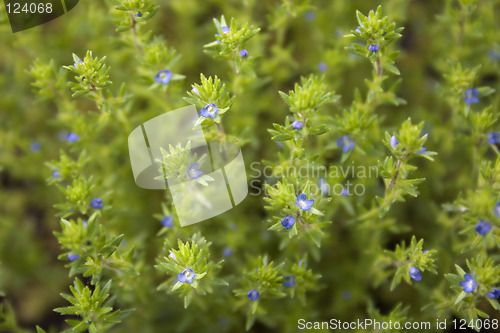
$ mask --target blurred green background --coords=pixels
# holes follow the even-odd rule
[[[376,109],[385,130],[394,131],[409,116],[416,122],[425,121],[425,130],[430,133],[428,148],[439,153],[435,163],[419,162],[416,176],[427,178],[419,187],[421,196],[393,207],[390,215],[400,232],[374,236],[381,247],[393,250],[396,243],[416,235],[439,252],[439,275],[426,275],[426,283],[415,287],[403,285],[390,294],[386,286],[373,287],[372,258],[365,253],[362,237],[371,237],[343,223],[351,218],[338,208],[328,214],[334,222],[322,247],[320,261],[310,263],[314,271],[322,275],[320,292],[311,293],[305,306],[296,301],[270,301],[276,311],[268,314],[269,322],[258,322],[251,330],[256,332],[273,331],[296,332],[297,318],[316,320],[365,318],[368,299],[384,314],[401,302],[412,307],[409,314],[414,320],[435,320],[435,312],[420,312],[420,308],[432,302],[434,289],[449,290],[441,275],[463,260],[453,220],[444,213],[441,205],[455,200],[460,192],[472,187],[471,173],[477,163],[467,142],[467,130],[453,125],[453,111],[448,102],[450,88],[443,77],[458,58],[464,67],[482,66],[476,84],[499,88],[499,1],[471,1],[474,10],[467,19],[465,36],[460,44],[459,21],[451,12],[459,5],[454,1],[347,1],[313,0],[305,12],[280,14],[283,5],[294,1],[260,0],[183,0],[157,1],[161,10],[142,28],[163,39],[182,56],[173,71],[185,75],[185,79],[169,86],[167,93],[151,90],[141,80],[141,68],[128,32],[115,32],[117,13],[109,0],[82,1],[67,14],[48,23],[22,32],[12,33],[2,6],[0,12],[0,289],[5,294],[1,303],[11,305],[20,326],[32,331],[35,325],[58,330],[64,327],[63,318],[51,310],[66,303],[59,295],[72,283],[63,262],[56,260],[61,251],[52,231],[61,229],[53,205],[65,199],[57,188],[45,184],[52,171],[44,163],[58,158],[60,149],[71,150],[66,142],[59,140],[61,131],[82,130],[82,146],[88,151],[91,161],[87,172],[93,174],[102,193],[112,190],[112,210],[103,213],[106,227],[115,234],[124,233],[127,241],[135,245],[144,266],[142,277],[131,282],[119,297],[120,305],[138,310],[113,330],[118,332],[221,331],[243,331],[244,313],[235,311],[231,291],[215,291],[202,306],[183,309],[182,300],[155,290],[161,279],[152,267],[164,241],[155,235],[161,225],[151,216],[160,212],[164,193],[136,188],[129,165],[127,142],[128,131],[144,121],[169,110],[186,105],[182,99],[203,72],[207,76],[217,75],[224,83],[234,82],[229,65],[204,54],[203,45],[212,42],[216,33],[212,19],[224,15],[263,29],[246,47],[255,61],[256,78],[248,82],[240,82],[234,105],[225,122],[227,131],[249,142],[243,146],[245,162],[273,160],[279,150],[266,130],[275,122],[282,123],[289,112],[277,93],[290,90],[300,77],[312,73],[324,75],[328,88],[342,96],[340,103],[325,107],[323,116],[337,115],[352,102],[355,87],[366,93],[364,79],[371,76],[372,64],[343,50],[353,41],[342,37],[357,27],[355,10],[365,13],[381,4],[385,15],[404,28],[403,38],[393,47],[402,51],[397,63],[403,80],[397,94],[408,102],[400,107],[384,106]],[[296,253],[278,250],[278,236],[266,230],[262,197],[249,196],[242,205],[224,215],[170,234],[174,240],[199,231],[214,243],[214,256],[220,259],[223,247],[231,246],[233,254],[226,262],[223,273],[238,276],[246,257],[267,253],[272,258],[294,258]],[[112,116],[101,115],[93,103],[81,98],[72,101],[67,83],[73,76],[60,66],[73,64],[72,52],[82,57],[88,49],[98,57],[106,56],[111,69],[112,91],[117,91],[122,81],[133,96],[126,113],[128,127]],[[36,59],[45,64],[53,61],[57,80],[47,84],[58,93],[44,100],[36,97],[28,71]],[[367,204],[380,190],[379,180],[373,179],[365,198],[356,198],[354,204]],[[313,151],[324,153],[326,162],[337,163],[340,153],[312,146]],[[376,165],[377,157],[354,156],[354,162]],[[106,124],[103,131],[94,133],[84,121]],[[497,113],[500,98],[494,95],[486,101]],[[40,143],[40,152],[31,151],[32,142]],[[324,73],[317,66],[322,62],[328,67]],[[383,132],[375,135],[382,141]],[[494,158],[493,151],[485,156]]]

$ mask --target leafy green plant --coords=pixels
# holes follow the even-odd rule
[[[382,323],[429,322],[437,332],[436,320],[448,322],[448,331],[461,320],[477,331],[499,322],[500,274],[498,251],[500,247],[500,132],[498,128],[500,48],[498,29],[499,0],[384,1],[376,9],[367,1],[289,0],[227,2],[186,0],[110,0],[81,2],[67,14],[41,26],[12,35],[4,7],[0,6],[0,32],[4,48],[0,55],[1,119],[0,132],[0,330],[8,332],[193,332],[296,332],[302,323],[333,331],[329,317],[348,323],[367,320]],[[205,188],[215,181],[204,166],[212,163],[210,153],[193,153],[194,141],[162,147],[157,156],[158,179],[178,186],[182,191],[149,191],[137,187],[131,171],[127,138],[134,129],[161,114],[193,104],[200,113],[193,126],[201,129],[208,144],[236,144],[244,156],[249,192],[246,200],[220,215],[198,224],[181,227],[179,212],[187,215],[212,208],[188,182]],[[192,201],[173,206],[182,197],[195,197],[201,205],[193,207]]]

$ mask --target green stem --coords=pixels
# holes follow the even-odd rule
[[[132,35],[135,47],[136,47],[140,55],[143,51],[142,46],[138,39],[138,34],[137,23],[132,12],[129,12],[129,15],[131,23],[131,27]]]
[[[397,170],[390,182],[387,188],[386,195],[387,198],[387,193],[390,193],[395,185],[398,177],[399,176],[399,172],[402,164],[402,161],[398,159],[397,166]]]
[[[379,57],[378,56],[375,62],[375,68],[376,74],[378,78],[381,78],[383,73],[383,70],[381,62],[381,58]]]

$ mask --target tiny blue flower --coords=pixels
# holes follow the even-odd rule
[[[489,53],[490,59],[494,60],[495,61],[500,59],[500,54],[497,52],[493,50],[490,50]]]
[[[296,282],[295,283],[295,278],[296,277],[288,275],[290,276],[285,276],[285,279],[284,286],[289,288],[294,287]]]
[[[173,259],[173,260],[177,260],[177,259],[174,253],[172,252],[170,252],[169,255],[169,257]]]
[[[220,44],[222,44],[222,41],[221,41],[216,38],[216,42]],[[215,36],[221,37],[223,36],[219,33],[218,33],[214,35],[217,35]]]
[[[338,147],[341,148],[344,153],[345,153],[354,149],[354,141],[348,136],[343,136],[339,138],[338,138],[336,142]]]
[[[491,228],[491,224],[488,223],[483,221],[479,221],[476,225],[475,227],[475,231],[480,235],[483,236],[487,234],[490,230]]]
[[[345,186],[342,190],[341,195],[344,196],[348,196],[349,194],[349,192],[347,188]]]
[[[281,221],[282,226],[286,228],[284,229],[290,229],[295,223],[295,218],[293,216],[287,215]]]
[[[491,292],[488,292],[486,296],[491,299],[495,299],[500,297],[500,291],[499,289],[495,287]]]
[[[500,139],[500,133],[498,132],[492,132],[488,134],[488,138],[487,142],[491,144],[495,144],[499,143]]]
[[[216,115],[218,112],[218,107],[214,104],[207,104],[205,107],[200,110],[200,112],[201,116],[207,118],[209,117],[213,119]]]
[[[259,299],[260,295],[258,291],[254,289],[253,289],[249,291],[247,297],[248,295],[248,299],[252,301],[255,301]]]
[[[497,202],[494,208],[494,213],[495,211],[496,216],[500,218],[500,201],[498,202]]]
[[[299,267],[303,266],[301,265],[304,264],[304,268],[307,268],[307,261],[305,261],[302,259],[301,259],[298,264],[298,268]]]
[[[313,11],[310,11],[306,12],[304,16],[307,21],[313,21],[315,18],[315,12]]]
[[[79,140],[79,136],[75,133],[68,133],[66,136],[66,140],[69,142],[77,142]]]
[[[229,247],[225,247],[223,250],[223,255],[224,257],[228,257],[231,256],[232,252],[230,248]]]
[[[198,89],[194,86],[193,85],[191,92],[197,95],[199,95],[199,93]]]
[[[69,253],[67,256],[70,261],[74,261],[79,259],[80,257],[80,255],[79,254],[75,254]]]
[[[191,284],[196,275],[194,271],[191,269],[185,269],[180,273],[178,275],[177,280],[182,283],[188,282],[187,283]]]
[[[278,141],[277,143],[276,141],[276,145],[280,148],[283,148],[283,144],[282,143]]]
[[[87,229],[88,225],[87,221],[81,220],[83,221],[81,221],[84,226],[85,229],[86,227]]]
[[[75,62],[74,65],[75,69],[76,67],[77,69],[79,64],[81,64],[85,63],[81,60],[78,60],[78,62]]]
[[[221,32],[225,34],[229,33],[230,32],[230,28],[226,26],[222,26],[221,28]]]
[[[359,27],[358,25],[355,31],[360,34],[362,33],[360,29],[360,25]]]
[[[61,177],[58,171],[60,170],[56,168],[53,168],[52,172],[52,176],[55,178],[59,178]]]
[[[164,70],[159,70],[156,75],[155,77],[155,81],[158,83],[167,85],[171,79],[173,75],[171,71],[166,69]]]
[[[303,122],[299,121],[300,120],[296,120],[292,123],[292,127],[295,129],[299,130],[303,128]]]
[[[35,141],[31,143],[30,148],[31,152],[36,152],[40,151],[41,147],[41,144],[39,142]]]
[[[469,105],[479,103],[479,97],[478,99],[479,91],[479,90],[475,88],[470,88],[472,89],[468,89],[465,93],[465,95],[464,99],[467,105]]]
[[[319,180],[319,187],[321,191],[321,195],[325,195],[329,194],[330,187],[328,183],[327,183],[325,178],[321,177]]]
[[[399,142],[396,137],[395,135],[392,135],[390,139],[390,144],[393,149],[395,149]]]
[[[102,209],[103,207],[103,203],[101,199],[102,198],[96,198],[92,199],[90,204],[91,208],[96,209]]]
[[[203,171],[199,170],[199,163],[193,163],[188,169],[187,174],[190,178],[195,179],[199,178],[203,173]]]
[[[372,44],[371,45],[370,44],[368,48],[369,50],[369,51],[374,53],[379,51],[380,47],[378,45]]]
[[[409,272],[412,279],[416,281],[420,281],[422,280],[422,276],[420,271],[415,267],[411,267]]]
[[[464,277],[464,281],[462,281],[458,284],[462,287],[463,287],[463,291],[466,293],[471,293],[476,289],[477,285],[477,283],[473,276],[469,274],[465,274]]]
[[[245,49],[243,49],[239,51],[239,55],[242,57],[247,57],[248,55],[248,51]]]
[[[327,66],[326,63],[322,62],[321,61],[318,65],[318,68],[321,72],[325,72],[327,70]]]
[[[87,325],[90,325],[91,323],[90,319],[89,321],[86,322]]]
[[[142,13],[141,12],[137,12],[137,14],[135,14],[135,16],[140,18],[141,16],[142,18]]]
[[[229,322],[230,321],[226,318],[228,317],[220,317],[218,320],[219,325],[224,328],[228,326]]]
[[[302,193],[298,195],[296,201],[296,205],[301,209],[305,211],[307,211],[311,209],[315,201],[314,199],[308,200],[307,199],[307,195],[304,193]]]
[[[421,154],[422,154],[426,152],[427,151],[427,147],[423,146],[421,150],[416,153]]]
[[[174,226],[173,221],[173,216],[169,215],[165,215],[163,219],[162,218],[161,223],[164,227],[168,227],[169,228]]]

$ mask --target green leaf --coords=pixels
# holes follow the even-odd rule
[[[387,70],[396,75],[400,75],[400,72],[398,68],[392,64],[390,63],[384,63],[383,66],[383,68],[387,69]]]
[[[467,293],[463,291],[457,296],[457,297],[454,304],[456,305],[457,304],[463,300],[463,297],[464,299],[467,295]]]
[[[37,333],[46,333],[45,330],[44,330],[40,327],[37,325],[36,328],[37,329]]]
[[[187,309],[191,302],[193,297],[193,292],[189,292],[184,298],[184,308]]]

